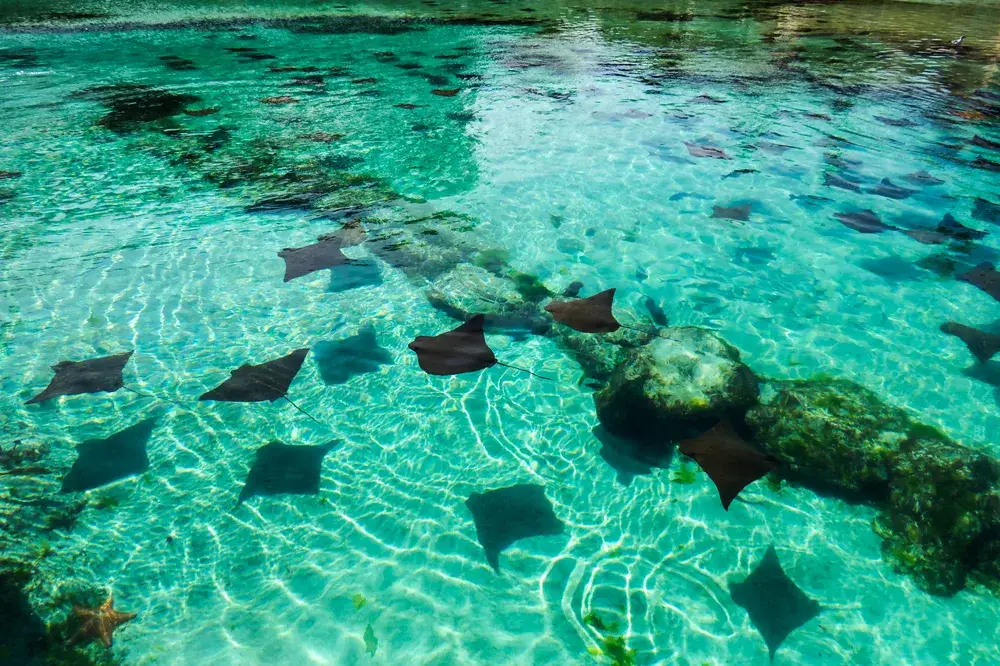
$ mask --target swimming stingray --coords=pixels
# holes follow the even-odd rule
[[[713,206],[713,211],[712,218],[718,218],[742,221],[748,221],[751,210],[751,204],[745,204],[730,207],[718,206]]]
[[[991,296],[1000,303],[1000,272],[998,272],[992,263],[984,262],[970,270],[956,275],[957,279],[967,282],[977,287]]]
[[[774,457],[764,453],[747,443],[735,433],[728,421],[722,421],[712,429],[695,438],[681,441],[678,449],[684,454],[694,459],[716,485],[724,509],[728,510],[731,503],[743,488],[777,468],[779,463]]]
[[[950,321],[940,325],[940,331],[957,337],[965,343],[969,350],[981,363],[985,363],[1000,351],[1000,335],[989,333],[964,325]]]
[[[284,282],[307,275],[318,270],[330,269],[336,266],[350,263],[352,260],[342,253],[341,248],[359,244],[365,240],[366,233],[355,220],[346,224],[338,231],[319,237],[317,243],[297,248],[284,248],[277,255],[284,259],[286,266]]]
[[[344,384],[353,376],[376,371],[383,365],[394,363],[392,356],[387,350],[379,346],[374,326],[369,322],[361,327],[355,335],[343,339],[330,341],[326,340],[317,342],[313,349],[313,356],[323,382],[328,385]]]
[[[1000,163],[994,162],[981,157],[977,157],[968,164],[974,168],[991,171],[1000,172]]]
[[[842,212],[834,213],[834,217],[838,219],[842,224],[859,232],[868,234],[879,233],[897,229],[896,227],[883,223],[873,211],[869,210],[863,210],[846,213]]]
[[[988,232],[967,227],[956,220],[950,213],[946,213],[936,229],[937,232],[950,238],[967,241],[978,240],[988,235]]]
[[[283,357],[257,365],[246,364],[230,372],[232,376],[214,389],[200,396],[199,401],[244,402],[274,401],[283,398],[299,411],[318,423],[319,422],[287,397],[288,390],[309,352],[308,348],[298,349]]]
[[[888,178],[883,178],[877,186],[868,190],[869,193],[897,200],[906,199],[917,191],[893,184]]]
[[[924,186],[930,186],[944,183],[944,181],[935,177],[925,170],[921,170],[904,176],[907,181]]]
[[[61,361],[52,367],[56,374],[46,388],[40,393],[26,402],[26,404],[36,404],[61,396],[103,392],[112,393],[123,387],[122,371],[134,352],[130,351],[123,353],[82,361]]]
[[[855,192],[861,192],[860,186],[857,182],[837,174],[827,173],[824,176],[824,183],[826,186],[835,187]]]
[[[777,650],[788,635],[818,615],[822,609],[819,603],[807,596],[784,572],[772,544],[754,571],[741,583],[730,583],[729,588],[732,601],[747,611],[751,622],[764,639],[772,662]]]
[[[973,139],[970,140],[970,145],[972,145],[988,149],[1000,151],[1000,142],[998,142],[986,139],[978,135],[974,135]]]
[[[556,321],[564,324],[575,330],[586,333],[609,333],[617,331],[622,326],[615,318],[612,312],[613,301],[616,289],[612,288],[589,297],[565,301],[551,301],[544,309],[550,313]]]
[[[289,445],[273,442],[261,447],[256,451],[255,460],[239,496],[238,505],[252,496],[284,494],[317,494],[319,490],[322,462],[326,454],[340,443],[332,441],[326,444],[315,446]]]
[[[722,149],[710,146],[704,146],[688,142],[684,142],[690,155],[694,157],[700,157],[720,159],[731,159],[729,155]]]
[[[432,375],[447,376],[479,371],[496,365],[500,365],[525,372],[537,377],[544,378],[528,370],[500,362],[485,341],[484,328],[485,316],[481,314],[474,316],[465,323],[450,331],[433,336],[419,336],[407,346],[417,354],[419,367],[425,372]]]
[[[919,124],[906,118],[898,119],[875,115],[874,118],[887,125],[897,127],[913,127]]]
[[[78,457],[63,480],[61,492],[75,492],[93,489],[123,478],[139,474],[147,470],[149,465],[146,447],[156,422],[156,418],[149,418],[104,439],[88,440],[77,445]]]
[[[537,536],[558,535],[564,533],[564,525],[555,514],[542,486],[530,484],[519,484],[482,493],[472,493],[465,503],[472,514],[479,542],[484,549],[487,561],[494,570],[499,574],[499,554],[516,541]]]
[[[977,196],[972,212],[972,216],[974,219],[1000,225],[1000,205]]]

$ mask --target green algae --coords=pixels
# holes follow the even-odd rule
[[[378,647],[378,639],[376,638],[374,630],[370,622],[366,627],[363,638],[364,638],[365,648],[367,654],[372,657],[375,655]]]
[[[526,301],[536,303],[546,298],[551,298],[554,294],[541,281],[536,275],[513,271],[509,276],[513,282],[516,290]]]
[[[671,481],[674,483],[687,485],[688,484],[693,484],[697,478],[697,471],[694,465],[693,465],[687,461],[682,461],[678,469],[673,472],[671,476]]]
[[[605,656],[610,659],[610,663],[614,666],[635,666],[636,649],[628,649],[625,637],[621,635],[605,636],[601,643],[601,647]]]

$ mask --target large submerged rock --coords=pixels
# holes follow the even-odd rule
[[[985,452],[957,444],[932,427],[915,421],[904,410],[882,403],[874,393],[852,382],[822,377],[810,380],[774,382],[774,395],[749,411],[746,420],[759,445],[784,463],[781,473],[791,480],[840,497],[874,503],[880,510],[874,528],[884,541],[883,553],[899,570],[912,574],[922,588],[934,594],[952,594],[964,588],[970,576],[996,588],[1000,585],[1000,463]]]
[[[741,360],[739,351],[713,332],[699,327],[686,326],[662,329],[660,336],[645,345],[628,351],[624,359],[614,370],[606,386],[595,395],[597,414],[603,426],[617,435],[644,440],[669,442],[696,436],[726,417],[742,417],[743,412],[757,402],[759,393],[756,376]]]

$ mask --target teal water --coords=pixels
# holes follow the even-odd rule
[[[851,9],[767,4],[710,6],[717,14],[679,23],[636,21],[631,7],[547,4],[530,13],[502,6],[486,22],[537,12],[543,25],[482,25],[483,21],[394,23],[408,14],[443,18],[425,6],[396,8],[393,21],[342,17],[335,30],[320,21],[186,25],[190,7],[155,15],[169,25],[140,26],[141,12],[81,23],[17,15],[0,35],[0,170],[21,173],[1,181],[2,442],[48,446],[43,476],[0,477],[5,516],[4,555],[33,561],[32,603],[48,622],[65,616],[68,591],[97,586],[139,617],[116,632],[113,654],[127,664],[601,664],[601,633],[583,621],[591,611],[616,622],[639,664],[766,664],[768,648],[729,592],[774,543],[786,573],[825,610],[788,637],[773,660],[782,664],[999,664],[1000,599],[985,588],[933,597],[885,561],[871,524],[876,510],[793,486],[751,485],[727,513],[704,472],[690,485],[671,481],[682,459],[624,485],[600,455],[592,393],[575,361],[548,336],[487,336],[500,359],[556,379],[549,383],[503,367],[448,379],[422,374],[407,343],[456,325],[427,302],[427,290],[487,290],[496,282],[475,263],[476,251],[502,249],[513,269],[535,275],[556,294],[578,279],[588,293],[617,286],[616,313],[623,322],[644,322],[646,296],[662,306],[672,325],[708,326],[741,350],[744,361],[762,377],[805,378],[822,372],[855,381],[959,441],[1000,449],[1000,377],[995,360],[978,368],[964,346],[937,329],[947,319],[996,330],[997,302],[949,272],[999,257],[997,227],[972,217],[976,197],[1000,203],[998,173],[969,164],[1000,153],[966,143],[975,135],[1000,142],[995,113],[1000,22],[996,9],[970,4],[951,11],[900,4]],[[325,384],[313,353],[288,394],[325,426],[310,421],[287,404],[198,403],[197,398],[239,367],[354,334],[369,322],[394,361],[338,384]],[[465,501],[471,493],[520,483],[541,484],[567,532],[524,540],[503,552],[499,575],[487,564]],[[400,234],[431,259],[400,268],[366,242],[345,252],[369,264],[363,275],[324,271],[284,284],[280,248],[303,246],[337,227],[344,208],[362,206],[370,236]],[[79,441],[103,437],[155,416],[147,473],[78,495],[58,493]],[[340,440],[324,461],[319,494],[254,498],[233,509],[257,448],[271,441],[314,445]],[[123,378],[130,391],[63,398],[37,407],[23,405],[51,378],[51,364],[136,349]],[[119,124],[93,88],[124,82],[199,97],[186,107],[218,112]],[[861,208],[901,228],[932,227],[947,213],[990,235],[957,251],[895,233],[859,234],[832,216]],[[915,192],[903,201],[824,185],[834,163],[868,191],[884,177]],[[45,506],[17,503],[37,499],[82,507],[71,529],[43,530]],[[254,203],[321,190],[309,209],[260,211]],[[713,206],[751,205],[748,221],[712,218]],[[723,148],[730,160],[692,157],[685,140]],[[922,169],[944,182],[920,187],[902,177]],[[325,7],[283,8],[281,16],[338,10]],[[889,126],[875,116],[911,119],[915,126]],[[950,49],[947,41],[966,32],[966,51]],[[190,67],[168,67],[163,55],[191,60]],[[358,5],[346,13],[370,15],[384,7]],[[370,626],[379,643],[372,655],[363,637]],[[229,47],[275,57],[256,61]]]

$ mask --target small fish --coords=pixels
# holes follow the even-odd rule
[[[887,125],[895,127],[913,127],[919,124],[906,118],[899,118],[899,119],[876,115],[874,118]]]
[[[970,166],[978,169],[982,169],[992,171],[1000,171],[1000,164],[981,157],[979,157],[970,162]]]
[[[861,189],[859,184],[837,174],[827,173],[824,176],[824,184],[830,187],[834,187],[860,193]]]
[[[972,145],[988,149],[1000,151],[1000,142],[991,141],[982,137],[977,134],[968,142]]]
[[[453,97],[457,95],[461,90],[457,88],[455,89],[435,89],[430,92],[436,96],[447,97]]]
[[[648,296],[644,296],[644,304],[654,323],[661,327],[665,327],[669,326],[669,321],[664,311],[653,299]]]
[[[869,193],[897,200],[906,199],[917,191],[892,184],[893,183],[887,178],[881,180],[877,186],[868,190]]]
[[[690,155],[694,157],[701,157],[719,159],[731,159],[729,155],[722,149],[710,146],[704,146],[688,142],[684,142]]]
[[[743,221],[748,221],[751,210],[750,203],[731,207],[713,206],[713,211],[712,218],[719,218]]]
[[[562,297],[567,298],[575,298],[578,296],[584,285],[582,281],[574,281],[566,288],[562,294]]]
[[[635,278],[639,281],[645,281],[648,277],[648,272],[644,268],[640,267],[635,271]]]
[[[722,179],[734,178],[746,174],[759,173],[759,170],[750,168],[743,169],[738,169],[730,172],[722,177]]]
[[[935,177],[925,170],[921,170],[907,175],[903,177],[906,180],[913,183],[921,185],[938,185],[946,182]]]
[[[839,220],[842,224],[859,232],[869,234],[880,233],[891,230],[895,230],[896,227],[883,223],[873,211],[869,210],[862,210],[847,213],[841,212],[834,213],[834,217]]]
[[[270,105],[284,105],[296,103],[299,101],[297,98],[289,96],[271,96],[260,99],[260,102]]]

